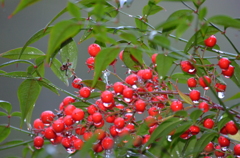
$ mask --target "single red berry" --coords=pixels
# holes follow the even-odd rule
[[[40,136],[36,136],[33,141],[34,142],[34,146],[36,149],[40,149],[44,144],[44,139]]]
[[[66,106],[76,101],[75,100],[73,97],[69,96],[68,96],[64,98],[62,102],[63,102],[64,106]]]
[[[77,138],[77,139],[73,141],[73,145],[76,150],[81,150],[82,147],[84,143],[81,139]]]
[[[81,82],[83,80],[80,78],[76,78],[74,79],[73,79],[72,83],[72,87],[78,89],[82,88],[82,86],[83,86]]]
[[[84,111],[81,109],[77,108],[73,111],[72,116],[72,118],[76,121],[81,121],[84,117]]]
[[[223,126],[220,131],[221,134],[223,134],[227,135],[228,134],[228,130],[227,132],[226,126]]]
[[[53,120],[55,116],[55,114],[51,111],[47,110],[47,111],[42,112],[40,118],[44,124],[50,124]]]
[[[119,59],[122,60],[123,60],[123,54],[124,50],[120,51],[119,55]]]
[[[57,133],[60,133],[64,131],[65,127],[65,125],[62,119],[57,119],[59,120],[55,120],[52,125],[53,130]]]
[[[109,65],[115,66],[114,65],[116,64],[117,60],[118,59],[114,59]]]
[[[125,120],[121,117],[119,117],[114,120],[114,124],[117,129],[122,129],[125,125]]]
[[[153,74],[151,73],[153,72],[149,69],[145,69],[143,72],[142,79],[147,80],[152,79]]]
[[[112,136],[113,137],[119,136],[118,135],[118,131],[117,133],[116,128],[113,124],[111,127],[110,125],[109,131]]]
[[[148,114],[151,116],[155,116],[159,114],[159,108],[154,106],[150,108],[149,107]]]
[[[191,87],[192,88],[197,86],[197,80],[194,78],[189,78],[187,81],[188,87]]]
[[[198,108],[202,110],[204,112],[208,112],[209,110],[209,105],[205,102],[201,102],[200,104],[199,102]]]
[[[46,128],[44,133],[44,137],[50,140],[51,139],[55,139],[56,135],[56,134],[51,126],[47,128]]]
[[[226,126],[226,129],[229,134],[234,135],[238,133],[238,129],[236,125],[233,121],[229,121],[225,126]]]
[[[101,51],[101,47],[97,44],[94,43],[88,46],[88,53],[91,54],[89,55],[93,57],[97,56],[97,54]]]
[[[115,115],[106,114],[105,117],[106,122],[111,123],[113,123],[116,117],[115,116]]]
[[[89,97],[91,93],[91,89],[87,87],[84,87],[80,89],[79,92],[80,96],[84,98],[88,98]]]
[[[161,102],[165,102],[166,101],[166,97],[163,95],[159,95],[161,96],[158,96],[151,98],[151,100],[154,104],[156,106],[161,109],[165,107],[165,104]]]
[[[145,101],[144,101],[140,99],[138,100],[134,103],[136,111],[140,114],[144,112],[145,110],[146,105]]]
[[[212,129],[214,125],[214,121],[212,119],[208,118],[204,120],[203,125],[205,128]]]
[[[141,136],[137,135],[135,137],[134,135],[133,141],[133,145],[134,147],[138,147],[142,145],[143,143],[143,138]]]
[[[158,54],[156,53],[151,56],[152,63],[156,64],[156,59]]]
[[[103,147],[102,147],[101,143],[96,143],[98,144],[94,144],[92,148],[93,148],[94,152],[99,153],[103,151]]]
[[[231,62],[228,58],[223,58],[225,57],[221,58],[218,62],[218,66],[222,69],[228,69],[229,66]]]
[[[107,91],[107,90],[101,93],[101,99],[103,103],[110,103],[114,101],[114,97],[112,92],[111,91]]]
[[[122,83],[120,82],[115,82],[113,86],[113,88],[116,94],[119,94],[117,93],[121,94],[122,94],[122,93],[124,89],[124,87]]]
[[[240,144],[237,144],[235,145],[233,150],[235,155],[239,156],[240,154]]]
[[[198,126],[194,125],[193,125],[189,127],[189,129],[192,135],[196,135],[200,132],[200,128]]]
[[[67,115],[72,115],[73,111],[77,108],[73,105],[71,104],[67,106],[64,110],[64,114]]]
[[[182,71],[183,71],[189,74],[195,74],[196,72],[196,70],[194,66],[188,61],[181,61],[181,63],[180,63]]]
[[[133,96],[134,91],[133,90],[132,88],[125,88],[123,91],[123,97],[125,98],[129,98],[130,100]]]
[[[83,135],[83,139],[86,141],[90,139],[93,135],[93,133],[91,132],[85,132]]]
[[[171,110],[175,112],[183,109],[183,105],[181,101],[173,101],[170,106]]]
[[[181,137],[179,138],[185,139],[189,139],[191,136],[189,128],[188,130],[187,130],[179,136]]]
[[[101,122],[103,118],[101,113],[97,112],[95,112],[92,116],[93,122],[96,123],[100,123]]]
[[[204,40],[205,45],[208,47],[214,47],[215,46],[217,42],[217,38],[213,35],[211,35],[211,36]]]
[[[44,129],[44,124],[41,119],[37,118],[39,119],[35,119],[33,123],[33,127],[36,129]]]
[[[86,61],[85,63],[91,71],[92,70],[94,69],[95,58],[93,57],[89,57]]]
[[[56,145],[61,143],[63,138],[63,135],[61,133],[57,133],[55,138],[49,141],[54,145]]]
[[[222,70],[222,74],[227,78],[233,77],[231,76],[235,73],[234,72],[235,67],[231,65],[229,65],[228,69],[224,70],[223,68]]]
[[[212,152],[214,149],[214,144],[211,142],[209,142],[204,149],[205,152]]]
[[[211,84],[211,78],[207,76],[203,76],[205,77],[200,77],[199,80],[199,84],[205,89],[203,90],[208,90],[209,89],[208,84]]]
[[[96,129],[94,132],[94,133],[97,137],[98,140],[101,140],[106,137],[106,132],[102,129]]]
[[[221,83],[216,83],[215,86],[216,91],[219,92],[225,92],[226,88],[226,85]]]
[[[218,142],[221,147],[228,147],[230,144],[230,140],[228,138],[221,136],[218,138]]]
[[[89,105],[88,109],[87,107],[87,112],[91,115],[93,115],[97,110],[97,108],[93,105]]]
[[[148,135],[144,135],[143,138],[143,139],[142,143],[145,144],[149,141],[150,137],[150,135],[146,134]]]
[[[221,147],[222,146],[218,145],[215,147],[216,151],[214,153],[216,157],[222,157],[226,154],[225,153],[221,151]]]
[[[112,149],[114,145],[114,140],[110,137],[105,137],[102,141],[101,143],[102,147],[106,150]]]
[[[200,98],[200,91],[196,90],[192,90],[189,94],[189,98],[190,97],[192,101],[198,101]]]
[[[66,126],[70,126],[74,124],[75,122],[73,118],[72,119],[72,115],[66,115],[63,119],[63,121]]]
[[[133,123],[128,123],[126,126],[126,128],[128,128],[130,132],[135,132],[135,127]]]
[[[157,124],[154,125],[149,128],[149,133],[152,134],[158,126]]]
[[[72,146],[72,142],[70,138],[68,137],[64,137],[62,140],[61,144],[66,148],[70,148]]]
[[[132,74],[130,75],[125,78],[125,82],[128,84],[132,86],[137,84],[138,80],[138,76],[136,74]]]

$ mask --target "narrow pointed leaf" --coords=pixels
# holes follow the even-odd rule
[[[190,115],[190,119],[191,118],[193,122],[196,122],[199,117],[200,119],[200,117],[203,113],[203,111],[199,109],[195,109],[197,110],[192,111]]]
[[[217,15],[210,17],[208,20],[208,21],[218,25],[224,26],[225,28],[230,27],[238,29],[240,29],[240,21],[236,19],[234,19],[228,16],[224,15]]]
[[[235,60],[231,60],[231,65],[234,66],[234,74],[231,78],[233,82],[234,81],[235,84],[238,85],[239,88],[240,86],[239,87],[240,81],[240,66]]]
[[[0,116],[8,116],[8,114],[4,112],[0,111]]]
[[[162,10],[164,9],[160,6],[155,4],[156,3],[150,2],[145,6],[144,7],[142,12],[143,16],[147,16],[146,17],[150,15],[153,15],[157,13]]]
[[[54,85],[48,80],[44,78],[45,79],[39,80],[38,81],[39,85],[44,86],[46,88],[47,88],[58,95],[60,95],[57,88],[54,86],[56,85]]]
[[[10,16],[13,16],[14,15],[25,8],[41,0],[26,0],[28,1],[24,0],[21,0],[16,8]]]
[[[0,101],[0,107],[6,111],[6,113],[7,111],[9,115],[12,109],[12,106],[9,102],[1,100]]]
[[[16,112],[12,112],[11,115],[12,116],[21,118],[22,115],[21,112],[15,111]]]
[[[0,144],[0,147],[14,145],[20,143],[24,142],[22,141],[24,140],[10,140],[12,141],[8,141],[2,144]]]
[[[17,95],[18,95],[18,99],[20,104],[20,107],[22,115],[21,122],[21,126],[23,125],[24,121],[28,116],[29,115],[31,115],[31,111],[40,93],[41,89],[41,88],[36,80],[35,80],[27,79],[29,80],[24,80],[18,88]]]
[[[237,99],[240,99],[240,92],[239,92],[235,94],[231,97],[225,100],[224,101],[224,102]]]
[[[69,1],[67,7],[69,13],[74,17],[79,19],[81,17],[80,8],[75,4]]]
[[[5,125],[0,125],[0,142],[4,141],[6,139],[10,133],[11,132],[11,128],[9,127],[3,126]]]
[[[139,63],[137,61],[133,60],[133,58],[131,54],[131,48],[125,48],[123,52],[123,61],[126,66],[130,69],[133,70],[138,70],[139,68]]]
[[[54,21],[55,21],[62,15],[66,12],[67,12],[67,8],[65,8],[61,10],[49,23],[45,26],[44,30],[46,31]]]
[[[170,70],[174,60],[176,60],[169,56],[165,56],[164,54],[158,54],[157,57],[156,61],[157,65],[157,69],[158,73],[160,79],[163,79],[167,74],[169,70]]]

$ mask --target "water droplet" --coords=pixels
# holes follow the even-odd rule
[[[122,101],[122,99],[120,98],[118,98],[118,101]]]
[[[189,91],[191,91],[193,90],[189,87],[188,86]]]
[[[150,149],[151,146],[147,146],[146,149],[146,150]]]
[[[226,78],[230,78],[230,76],[223,76]]]
[[[225,93],[223,92],[218,92],[218,98],[223,99],[225,97]]]
[[[169,143],[170,142],[172,141],[171,136],[172,135],[168,135],[167,140],[168,138]]]
[[[106,107],[110,107],[111,105],[111,103],[104,103],[102,104]]]
[[[136,85],[132,85],[133,90],[134,89],[137,89],[137,86]]]
[[[97,126],[101,125],[102,122],[98,122],[100,123],[94,123],[95,126]]]
[[[130,69],[128,69],[127,74],[131,74],[132,70]]]
[[[134,17],[131,15],[129,15],[129,17]]]
[[[70,154],[74,153],[76,151],[75,148],[71,147],[70,148],[66,148],[66,151]]]
[[[191,73],[197,70],[195,69],[189,69],[188,73],[189,72]]]
[[[136,113],[140,114],[144,113],[139,111]]]
[[[129,98],[124,98],[124,101],[129,103],[130,101],[131,103],[131,99]]]
[[[130,155],[126,155],[126,157],[130,157]]]
[[[121,129],[116,128],[117,133],[118,132],[122,132],[123,130],[123,128]]]
[[[228,149],[228,147],[222,147],[221,150],[223,151],[227,151]]]
[[[74,122],[77,124],[80,122],[78,121]]]
[[[34,147],[39,150],[40,149],[42,148],[40,147]]]
[[[198,104],[200,102],[198,101],[193,101],[193,103]]]
[[[210,88],[208,87],[204,87],[204,90],[208,90]]]
[[[149,39],[152,40],[153,40],[153,39],[157,33],[158,32],[154,30],[150,32]]]
[[[47,127],[51,125],[49,124],[44,124],[44,126],[48,126]]]

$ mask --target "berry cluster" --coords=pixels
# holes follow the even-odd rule
[[[116,82],[112,84],[107,84],[106,90],[101,92],[100,98],[96,99],[96,101],[83,110],[77,107],[73,104],[77,99],[83,101],[91,95],[92,89],[84,84],[81,78],[75,76],[72,83],[72,87],[78,90],[78,94],[75,98],[68,96],[62,100],[56,113],[49,111],[44,111],[39,118],[36,119],[33,124],[33,130],[36,135],[34,139],[34,146],[38,149],[42,147],[44,143],[44,138],[49,140],[53,144],[62,144],[70,154],[82,148],[84,142],[95,136],[97,140],[92,147],[95,152],[110,151],[114,146],[118,146],[119,141],[115,141],[127,135],[132,137],[132,147],[140,147],[148,142],[155,129],[165,120],[167,116],[171,116],[174,112],[182,110],[187,110],[186,102],[178,97],[178,92],[169,88],[167,83],[159,80],[155,67],[157,54],[153,54],[151,58],[154,66],[143,68],[137,71],[130,71],[126,78],[120,82]],[[191,91],[187,94],[194,103],[189,108],[200,108],[205,114],[214,106],[207,98],[201,97],[200,90],[192,89],[200,85],[204,90],[208,90],[213,80],[215,81],[214,75],[210,76],[199,76],[195,75],[197,71],[196,66],[189,61],[181,61],[180,65],[182,69],[182,71],[195,76],[188,79],[187,84]],[[204,154],[208,155],[208,153],[214,152],[217,157],[224,156],[226,152],[233,152],[227,149],[230,144],[230,140],[224,136],[219,136],[217,145],[211,142],[204,148]],[[202,132],[201,126],[210,129],[215,127],[214,121],[210,118],[204,119],[199,118],[201,123],[191,125],[185,132],[180,135],[180,138],[187,139]],[[101,47],[97,44],[91,44],[88,48],[88,52],[92,56],[87,59],[86,64],[90,70],[94,70],[94,59],[101,50]],[[226,77],[231,77],[234,72],[234,67],[230,65],[230,61],[226,58],[220,58],[218,65],[222,70],[222,74]],[[237,133],[238,129],[234,122],[230,120],[222,129],[220,133],[224,135],[229,134],[233,135]],[[137,128],[144,123],[148,128],[148,133],[144,135],[137,134]],[[214,86],[217,92],[225,92],[226,85],[216,81]],[[207,47],[213,47],[216,43],[215,35],[205,41]],[[234,155],[240,155],[240,143],[234,146]],[[142,120],[136,120],[135,115],[142,114]],[[119,57],[122,61],[124,51],[120,51]],[[127,143],[129,140],[124,140],[119,143]],[[172,131],[169,136],[174,135],[175,131]],[[132,60],[138,61],[132,55]],[[117,61],[115,60],[110,64],[113,64]]]

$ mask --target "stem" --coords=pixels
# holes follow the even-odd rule
[[[7,124],[1,124],[1,126],[5,126],[12,129],[22,132],[28,134],[33,134],[29,131],[27,131],[17,127]]]

